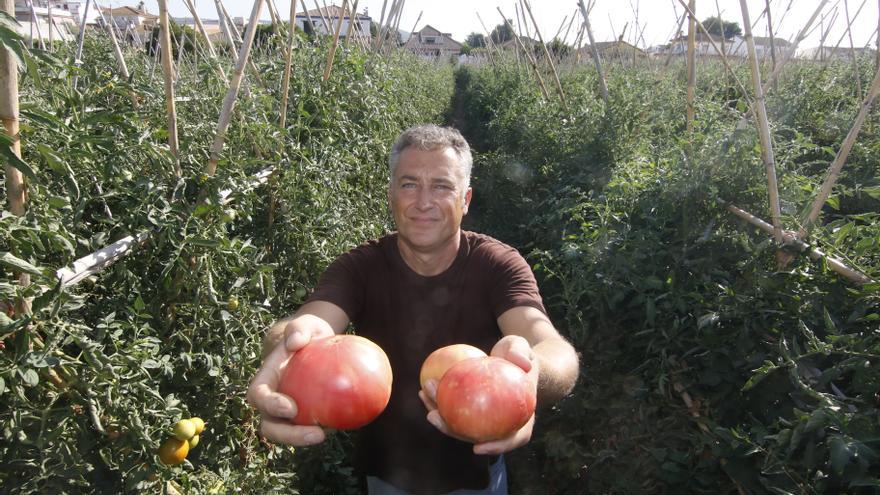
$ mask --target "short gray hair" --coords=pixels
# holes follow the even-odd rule
[[[458,158],[459,166],[464,178],[464,193],[470,185],[470,179],[473,160],[469,144],[457,129],[450,127],[443,127],[431,124],[425,124],[412,127],[404,131],[398,138],[392,147],[389,159],[390,176],[392,180],[401,154],[406,148],[413,148],[423,151],[431,151],[439,149],[452,148]]]

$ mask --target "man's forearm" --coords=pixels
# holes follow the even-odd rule
[[[579,358],[573,347],[566,341],[560,338],[544,340],[532,348],[538,360],[540,367],[538,390],[538,404],[544,406],[548,406],[558,401],[570,393],[574,387],[579,374]]]

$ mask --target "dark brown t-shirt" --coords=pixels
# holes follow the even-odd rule
[[[534,276],[528,264],[516,250],[488,236],[462,231],[459,253],[449,269],[439,275],[427,277],[417,274],[404,261],[399,252],[396,233],[368,242],[337,258],[327,269],[310,299],[334,303],[344,310],[354,325],[356,333],[377,343],[388,355],[393,371],[392,395],[388,407],[378,418],[359,432],[356,465],[365,475],[376,476],[414,494],[443,493],[461,488],[482,489],[488,485],[488,466],[495,458],[473,455],[472,445],[449,437],[436,430],[426,419],[426,409],[418,397],[420,367],[425,358],[435,349],[457,343],[472,344],[488,353],[501,336],[496,319],[506,311],[516,306],[531,306],[545,312]]]

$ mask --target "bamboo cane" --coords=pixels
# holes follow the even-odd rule
[[[710,34],[703,24],[703,23],[698,20],[695,14],[683,0],[678,0],[681,5],[685,8],[685,14],[691,16],[692,21],[696,23],[696,24],[703,34],[709,41],[715,52],[719,54],[723,64],[746,99],[750,106],[753,105],[753,100],[748,96],[748,92],[737,76],[724,53],[723,49],[719,48],[712,38]]]
[[[226,19],[229,32],[231,37],[240,45],[242,42],[242,38],[240,33],[232,18],[226,9],[222,0],[215,0],[219,6],[219,8],[222,12],[222,16]],[[248,65],[251,70],[254,79],[260,87],[265,88],[267,87],[263,81],[259,70],[254,63],[252,59],[248,58]],[[234,55],[236,52],[236,43],[232,41],[233,53]],[[249,91],[245,88],[246,95],[249,95]]]
[[[770,43],[772,68],[775,69],[776,65],[776,53],[772,22],[770,3],[770,0],[765,0],[766,9],[767,17],[767,25]],[[723,23],[722,25],[722,32],[723,30]]]
[[[378,46],[379,35],[385,19],[386,10],[387,4],[387,0],[383,0],[383,2],[380,16],[379,23],[377,30],[377,35],[376,40],[372,40],[373,42],[373,50],[375,51]],[[393,4],[394,0],[392,0]]]
[[[602,95],[607,110],[609,107],[609,97],[608,90],[598,51],[589,21],[589,15],[583,0],[578,0],[578,5],[584,20],[586,30],[590,44],[592,54],[598,75],[599,83]]]
[[[0,45],[0,97],[0,120],[2,120],[2,131],[13,141],[12,152],[21,159],[19,111],[18,67],[12,54],[8,48]],[[11,213],[16,216],[25,216],[27,207],[27,186],[21,171],[10,164],[5,164],[5,182],[7,201]],[[0,0],[0,11],[8,14],[14,18],[15,12],[14,0]],[[30,302],[26,299],[18,299],[15,303],[17,313],[30,314]],[[20,286],[25,287],[30,285],[30,276],[26,273],[18,273],[17,277]]]
[[[828,267],[848,280],[857,284],[865,284],[874,282],[870,277],[848,266],[838,259],[828,255],[818,248],[813,247],[789,233],[782,233],[781,238],[783,243],[796,249],[801,252],[807,252],[811,259],[816,260],[824,260]],[[727,205],[728,211],[754,225],[771,235],[776,236],[776,228],[765,221],[733,205]]]
[[[48,39],[49,45],[48,50],[50,53],[54,51],[54,35],[53,28],[52,3],[50,0],[47,4],[48,31]]]
[[[489,59],[490,63],[494,65],[496,61],[495,57],[500,56],[500,48],[491,40],[491,36],[488,36],[486,46],[487,44],[487,54],[489,55]],[[479,21],[484,31],[485,32],[490,34],[485,24],[482,20],[478,12],[476,14]]]
[[[33,4],[33,0],[29,0],[28,4],[29,4],[31,12],[31,17],[36,28],[40,49],[46,50],[45,45],[43,39],[42,32],[38,18],[36,14],[35,8]]]
[[[267,9],[270,15],[272,25],[274,27],[280,24],[280,19],[276,8],[273,0],[267,0]]]
[[[416,28],[423,15],[423,11],[420,11],[420,12],[410,32],[410,36],[416,32]]]
[[[192,1],[193,0],[185,0],[184,3],[192,15],[197,29],[205,39],[209,57],[214,61],[216,61],[218,57],[212,41],[198,14]],[[228,82],[226,74],[221,64],[217,62],[218,71],[225,85]]]
[[[392,0],[385,24],[381,26],[378,32],[378,36],[374,52],[378,52],[379,50],[383,50],[386,42],[386,37],[390,31],[390,30],[393,25],[394,19],[401,4],[403,0]]]
[[[285,55],[285,67],[282,82],[282,90],[281,113],[279,125],[283,130],[286,126],[287,109],[289,94],[289,85],[292,67],[292,58],[295,35],[296,1],[292,0],[290,7],[290,19],[287,48]]]
[[[312,20],[312,16],[309,12],[305,0],[300,0],[300,4],[303,10],[305,18],[304,23],[304,27],[306,22],[310,25],[311,31],[314,35],[318,35],[317,34],[316,26]],[[294,1],[296,0],[291,0]]]
[[[684,21],[689,18],[689,17],[686,11],[682,15],[678,23],[678,26],[676,30],[675,34],[676,38],[679,32],[680,34]],[[675,52],[671,48],[663,65],[662,66],[667,67],[671,61]]]
[[[525,7],[522,0],[518,0],[519,9],[519,13],[521,14],[523,26],[525,27],[526,37],[530,40],[532,39],[529,24],[526,20],[526,16]],[[529,46],[530,50],[533,47]],[[531,41],[530,44],[531,45]]]
[[[769,124],[766,111],[760,72],[754,43],[746,0],[740,0],[746,41],[749,54],[755,97],[755,105],[757,117],[757,125],[761,143],[762,153],[762,159],[764,163],[767,175],[772,224],[774,228],[774,238],[778,244],[782,244],[781,215],[774,157]]]
[[[556,33],[552,39],[551,37],[551,41],[555,39],[558,39],[561,33],[562,33],[562,29],[566,26],[566,21],[568,21],[568,15],[565,15]]]
[[[875,32],[875,44],[876,48],[875,61],[875,70],[880,70],[880,0],[878,0],[878,24],[877,29]]]
[[[397,45],[399,34],[399,26],[402,16],[403,9],[406,2],[406,0],[400,0],[399,5],[393,25],[393,31],[394,35],[391,39],[384,52],[386,56],[390,54],[393,49],[397,47]]]
[[[114,55],[116,59],[119,71],[124,80],[130,81],[131,77],[121,48],[118,41],[114,24],[112,21],[108,22],[104,17],[97,0],[94,0],[95,8],[98,12],[102,22],[105,26],[112,43],[114,51]],[[130,97],[131,98],[133,107],[138,108],[139,104],[137,95],[133,90]]]
[[[695,112],[696,72],[695,41],[696,31],[695,0],[689,0],[689,7],[688,9],[691,13],[688,23],[687,71],[687,95],[686,106],[687,112],[686,116],[687,120],[687,126],[688,140],[692,142],[692,136],[695,117]]]
[[[577,17],[578,9],[575,9],[575,10],[571,16],[570,20],[565,31],[565,33],[562,39],[563,43],[567,42],[568,37],[572,26],[575,19]]]
[[[540,74],[540,71],[536,62],[532,54],[527,50],[519,36],[514,35],[514,38],[522,51],[531,65],[539,82],[540,88],[545,99],[549,100],[549,93]],[[496,7],[502,18],[512,32],[513,32],[513,28],[508,20],[500,9]]]
[[[720,39],[721,49],[722,53],[727,54],[725,45],[726,39],[726,35],[724,31],[724,27],[721,15],[722,13],[719,5],[718,0],[715,0],[718,21],[721,23],[721,35]],[[775,70],[775,64],[774,67]]]
[[[863,0],[856,12],[853,16],[851,21],[847,20],[847,24],[846,28],[843,33],[838,40],[834,47],[832,51],[832,55],[837,52],[841,44],[848,34],[849,34],[852,27],[852,23],[858,18],[860,13],[866,4],[867,0]]]
[[[232,111],[235,103],[244,73],[244,68],[249,57],[262,7],[262,0],[255,0],[249,23],[227,93],[224,100],[214,141],[210,152],[210,156],[206,171],[207,176],[211,176],[215,174],[220,155],[222,151],[226,132],[230,123]]]
[[[91,0],[86,0],[79,31],[78,36],[76,52],[74,58],[74,63],[78,68],[81,64],[81,59],[83,50],[85,34],[87,15],[91,4]],[[78,84],[79,74],[75,74],[72,80],[72,88],[76,91]]]
[[[171,39],[169,19],[166,0],[158,0],[159,11],[160,37],[162,45],[162,61],[164,77],[164,83],[169,136],[168,142],[171,153],[174,157],[174,170],[175,178],[179,179],[182,175],[179,162],[178,138],[177,133],[177,119],[176,108],[174,98],[174,70],[172,64]]]
[[[325,84],[329,79],[332,68],[340,34],[342,25],[344,19],[344,15],[340,14],[335,30],[333,40],[329,52],[322,80]],[[342,8],[343,14],[348,4],[348,0],[344,0]]]
[[[851,28],[847,29],[850,46],[850,52],[853,69],[853,74],[855,79],[858,99],[862,99],[862,90],[857,58],[853,41]],[[847,24],[851,27],[851,20],[849,15],[848,0],[844,0],[844,6]]]
[[[818,218],[822,207],[829,197],[834,186],[863,125],[871,110],[872,106],[880,91],[880,69],[879,67],[874,76],[872,84],[862,104],[859,112],[854,122],[834,160],[830,166],[825,179],[808,213],[804,219],[798,233],[799,237],[804,238],[808,231]]]
[[[354,3],[351,9],[349,16],[349,21],[346,32],[346,37],[344,46],[347,48],[349,46],[352,34],[352,32],[357,33],[357,28],[354,26],[357,22],[357,9],[359,0],[354,0]],[[421,13],[419,17],[421,17]]]
[[[317,1],[318,0],[312,0],[320,17],[325,30],[325,33],[328,34],[332,32],[329,21],[325,16],[325,12],[321,8]]]
[[[549,52],[544,41],[537,23],[534,17],[528,0],[523,0],[530,18],[535,27],[535,31],[544,53],[550,65],[559,96],[564,109],[568,112],[567,104],[564,93],[553,58]]]

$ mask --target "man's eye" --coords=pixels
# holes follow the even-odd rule
[[[416,185],[413,183],[405,183],[400,186],[405,189],[410,189],[415,188]]]

